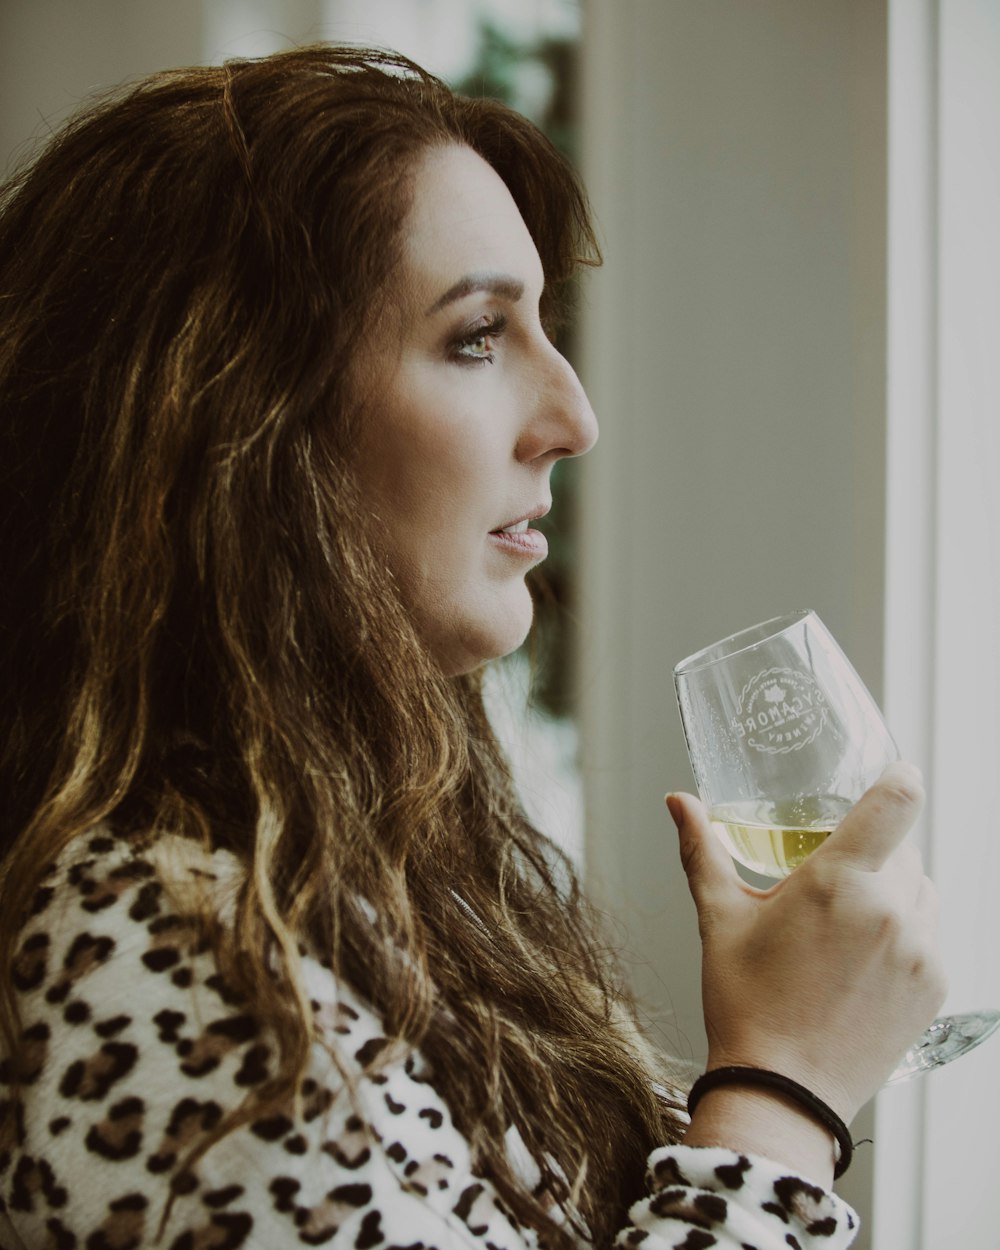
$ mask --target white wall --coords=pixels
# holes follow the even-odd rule
[[[950,1007],[1000,1006],[1000,845],[996,814],[1000,808],[1000,499],[996,486],[1000,479],[1000,5],[994,0],[939,0],[934,21],[937,110],[935,180],[936,242],[931,261],[936,294],[933,344],[935,357],[934,506],[936,525],[933,631],[933,682],[929,733],[934,783],[929,824],[933,873],[944,903],[943,937],[952,984]],[[1000,1248],[995,1212],[1000,1112],[1000,1037],[927,1083],[924,1212],[925,1246],[932,1250],[956,1246]],[[968,1194],[960,1202],[946,1200],[947,1194]]]

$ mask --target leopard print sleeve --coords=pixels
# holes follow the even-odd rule
[[[330,1245],[340,1250],[432,1249],[535,1250],[535,1238],[506,1213],[487,1180],[474,1175],[469,1151],[419,1054],[386,1039],[376,1014],[317,961],[304,961],[315,1026],[310,1066],[297,1104],[238,1127],[192,1162],[188,1151],[271,1073],[276,1049],[220,975],[211,950],[198,939],[165,883],[164,865],[217,881],[222,915],[236,874],[234,862],[217,854],[207,863],[135,852],[100,833],[75,845],[40,888],[13,971],[24,1023],[23,1100],[15,1150],[0,1156],[0,1250],[141,1250],[273,1250]],[[839,1200],[762,1160],[750,1160],[721,1151],[675,1147],[654,1153],[650,1162],[650,1197],[635,1207],[620,1245],[648,1241],[651,1250],[841,1249],[852,1239],[853,1216]]]
[[[649,1250],[669,1247],[673,1250],[817,1250],[845,1250],[853,1242],[858,1225],[856,1213],[838,1197],[766,1159],[738,1154],[722,1148],[673,1146],[662,1148],[651,1155],[646,1179],[649,1196],[631,1209],[632,1226],[618,1237],[617,1245],[631,1248],[645,1242]]]

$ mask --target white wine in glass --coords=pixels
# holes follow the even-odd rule
[[[829,631],[812,611],[802,610],[752,627],[697,652],[674,667],[674,678],[680,714],[696,784],[716,832],[733,857],[755,873],[771,878],[785,878],[825,841],[854,804],[900,754],[877,705]],[[898,1081],[947,1063],[985,1040],[1000,1025],[1000,1012],[988,1009],[938,1018],[908,1052],[889,1080]]]

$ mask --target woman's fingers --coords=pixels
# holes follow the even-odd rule
[[[734,888],[742,884],[731,859],[713,830],[703,804],[693,796],[682,792],[666,796],[666,804],[678,829],[680,856],[692,896],[700,915],[704,911],[732,901]]]
[[[901,762],[891,765],[855,805],[816,855],[861,870],[876,872],[884,866],[903,841],[922,809],[924,798],[921,774],[914,766]]]

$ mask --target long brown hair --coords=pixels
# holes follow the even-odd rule
[[[648,1148],[677,1136],[676,1116],[652,1090],[653,1071],[581,905],[572,873],[523,816],[484,711],[478,675],[445,681],[419,641],[365,520],[350,468],[361,410],[351,393],[350,364],[392,276],[408,206],[407,172],[430,145],[467,143],[499,172],[520,208],[544,263],[550,308],[577,264],[597,258],[585,201],[570,167],[531,124],[496,102],[463,99],[403,57],[325,46],[154,76],[82,112],[5,191],[0,216],[0,384],[3,598],[0,653],[8,721],[2,766],[4,872],[0,884],[0,964],[9,1047],[17,1044],[10,966],[41,867],[96,824],[135,840],[166,830],[232,850],[247,867],[232,932],[216,933],[219,957],[281,1044],[273,1079],[250,1095],[240,1119],[293,1096],[306,1069],[311,1029],[300,973],[300,943],[321,955],[384,1015],[387,1033],[422,1046],[479,1168],[519,1219],[557,1245],[572,1240],[514,1175],[504,1151],[504,1130],[516,1123],[552,1191],[604,1242],[636,1194]]]

